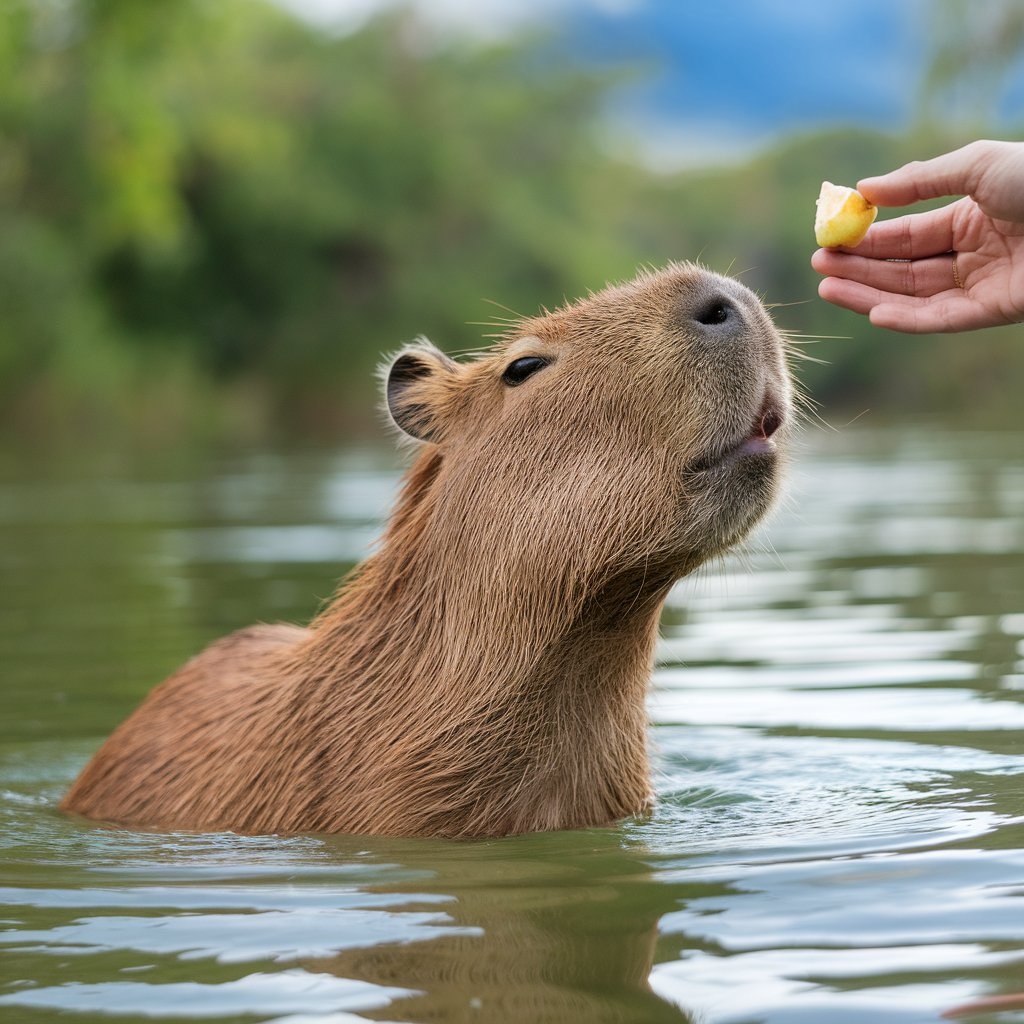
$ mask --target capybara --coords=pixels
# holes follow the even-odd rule
[[[673,583],[744,537],[774,502],[790,420],[792,392],[782,338],[755,295],[739,282],[688,263],[675,263],[509,327],[493,348],[476,358],[456,363],[424,340],[401,351],[385,370],[385,399],[392,421],[418,448],[378,549],[354,570],[331,603],[309,626],[267,625],[246,628],[212,644],[156,688],[95,754],[62,802],[63,809],[108,822],[156,828],[255,833],[338,832],[412,836],[479,837],[603,825],[646,810],[651,804],[645,705],[661,606]]]

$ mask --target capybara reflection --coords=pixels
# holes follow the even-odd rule
[[[169,829],[365,833],[416,836],[479,837],[606,824],[646,809],[651,803],[645,706],[660,608],[672,583],[744,537],[773,503],[792,402],[782,340],[756,296],[734,280],[686,263],[647,273],[547,314],[518,321],[492,349],[471,361],[455,363],[425,341],[401,351],[386,370],[386,404],[395,425],[420,445],[378,550],[356,568],[329,606],[308,626],[252,626],[213,644],[160,685],[103,745],[64,798],[63,809],[111,822]]]
[[[447,845],[354,837],[325,841],[333,856],[346,856],[358,840],[361,865],[371,879],[376,908],[364,911],[381,922],[377,929],[367,920],[363,942],[350,933],[338,936],[338,950],[327,956],[301,961],[302,969],[365,982],[396,994],[387,1005],[359,1011],[362,1019],[420,1024],[694,1024],[695,1018],[651,989],[653,961],[680,959],[679,935],[660,935],[659,920],[700,896],[729,893],[729,886],[670,877],[674,873],[651,869],[662,854],[623,837],[619,830],[600,830],[578,836],[567,833],[525,839],[514,844],[475,844],[463,854]],[[397,919],[418,917],[425,923],[396,928]]]

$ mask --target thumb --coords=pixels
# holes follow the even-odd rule
[[[970,194],[976,189],[985,161],[982,142],[974,142],[952,152],[926,161],[914,161],[888,174],[862,179],[856,187],[868,201],[880,206],[904,206],[929,198]]]

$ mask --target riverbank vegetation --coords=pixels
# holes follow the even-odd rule
[[[259,0],[139,2],[135,0],[9,1],[0,17],[0,424],[25,433],[190,432],[344,437],[374,430],[375,366],[381,355],[422,332],[450,352],[479,348],[501,320],[631,275],[637,266],[690,257],[741,277],[773,304],[780,326],[801,334],[831,336],[800,348],[822,362],[804,362],[801,374],[829,416],[863,411],[1008,417],[1024,384],[1024,339],[1019,328],[966,337],[914,339],[874,330],[863,320],[818,301],[810,259],[815,198],[822,178],[847,183],[966,140],[965,127],[949,133],[928,117],[903,137],[841,129],[786,140],[741,166],[657,175],[601,134],[603,102],[614,82],[607,75],[552,59],[548,40],[528,38],[485,47],[428,44],[407,13],[378,18],[353,35],[330,36]]]

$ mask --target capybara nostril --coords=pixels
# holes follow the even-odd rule
[[[721,296],[715,296],[702,303],[698,308],[694,316],[695,321],[703,326],[717,327],[725,324],[736,317],[736,309],[729,299]]]

